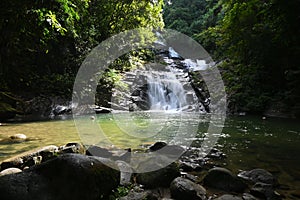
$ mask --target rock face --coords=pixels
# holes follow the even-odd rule
[[[181,177],[177,177],[179,178],[174,179],[171,184],[170,186],[171,196],[177,200],[193,199],[194,200],[205,200],[206,198],[206,190],[201,186],[187,179]]]
[[[107,159],[74,154],[66,154],[53,159],[25,170],[21,173],[6,175],[0,177],[0,199],[11,200],[29,200],[36,199],[41,200],[45,199],[50,200],[64,200],[68,199],[77,200],[87,199],[92,200],[99,200],[101,196],[108,195],[119,183],[120,173],[117,171],[107,166],[108,165],[112,166],[114,163]]]
[[[244,191],[247,187],[247,185],[236,177],[228,170],[224,168],[216,167],[217,168],[210,169],[204,179],[204,184],[207,186],[218,189],[230,192],[240,192]]]
[[[269,172],[263,169],[255,169],[248,171],[244,171],[238,174],[238,177],[242,178],[246,180],[248,180],[254,183],[255,183],[259,182],[268,184],[275,185],[277,184],[277,181],[275,177]]]

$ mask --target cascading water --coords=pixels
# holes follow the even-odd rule
[[[180,110],[187,104],[185,91],[183,87],[181,82],[177,79],[175,74],[171,72],[161,72],[159,73],[151,73],[151,74],[147,76],[147,82],[148,88],[147,92],[150,104],[150,110]]]

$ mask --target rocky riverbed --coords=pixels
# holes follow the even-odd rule
[[[235,174],[222,166],[226,159],[226,155],[215,148],[204,158],[197,157],[199,150],[194,148],[183,149],[181,146],[169,145],[163,142],[158,142],[141,150],[127,149],[125,153],[120,149],[108,149],[96,146],[84,147],[78,143],[70,143],[59,147],[52,145],[11,158],[1,163],[0,182],[0,199],[10,200],[45,199],[49,200],[56,199],[90,200],[109,199],[134,200],[151,199],[175,199],[207,200],[211,199],[222,200],[246,200],[265,199],[270,200],[299,198],[297,194],[287,197],[275,191],[281,186],[274,175],[263,169],[254,169]],[[133,169],[128,169],[128,162],[131,152],[142,151],[150,153],[161,149],[164,148],[174,151],[182,150],[182,155],[178,160],[165,167],[155,171],[143,173],[135,173]],[[167,159],[166,155],[162,154],[157,159],[157,166],[160,159]]]

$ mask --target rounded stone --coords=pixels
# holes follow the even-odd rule
[[[23,171],[18,168],[9,168],[7,169],[6,169],[0,172],[0,176],[4,176],[5,175],[19,173]]]
[[[204,179],[204,183],[205,185],[213,188],[218,189],[225,191],[232,192],[243,192],[247,187],[247,185],[242,181],[232,174],[232,172],[227,169],[219,167],[215,167],[217,168],[210,169]]]
[[[193,199],[194,200],[205,200],[206,198],[206,190],[202,186],[195,183],[187,179],[180,177],[178,177],[172,181],[170,185],[170,188],[171,196],[177,200]]]

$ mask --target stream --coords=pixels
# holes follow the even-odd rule
[[[226,158],[222,165],[236,173],[242,170],[249,170],[255,168],[262,168],[269,171],[279,178],[278,180],[281,185],[279,192],[284,193],[288,191],[300,191],[300,161],[299,157],[300,147],[300,128],[299,121],[288,119],[282,119],[268,118],[264,120],[260,117],[254,116],[243,116],[239,117],[227,117],[223,130],[220,135],[215,147],[226,154]],[[42,147],[48,145],[63,145],[69,142],[81,142],[80,138],[72,118],[64,120],[40,121],[41,122],[3,124],[0,127],[0,140],[15,134],[20,133],[24,134],[28,137],[27,141],[20,143],[10,143],[0,142],[0,162],[13,156],[35,148]],[[111,114],[99,114],[93,123],[98,123],[105,134],[116,147],[121,148],[125,148],[140,149],[157,141],[166,141],[174,136],[172,129],[168,129],[161,134],[158,134],[153,137],[137,137],[131,136],[123,132],[118,125]],[[203,120],[199,124],[198,136],[203,135],[207,129],[207,122],[203,116]],[[192,138],[186,138],[193,140],[192,145],[196,147],[201,145],[201,137],[196,136]],[[142,124],[145,122],[142,116],[136,122]],[[176,115],[171,113],[170,115]]]

